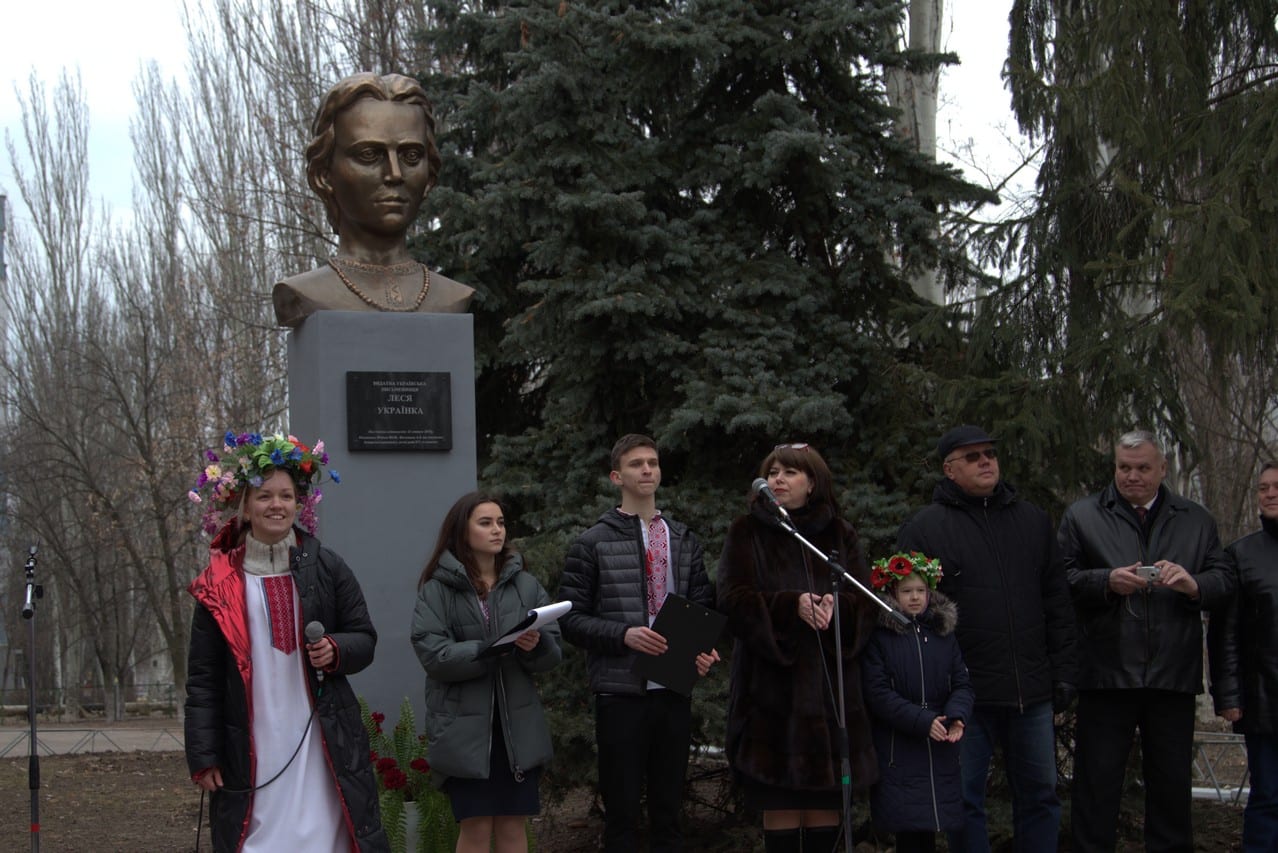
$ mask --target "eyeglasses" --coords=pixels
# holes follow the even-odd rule
[[[808,443],[789,443],[787,444],[778,444],[772,449],[775,451],[783,449],[790,449],[798,451],[805,451],[810,448]]]
[[[983,450],[972,450],[962,454],[950,457],[944,461],[948,464],[959,459],[963,460],[969,464],[974,464],[980,460],[982,456],[988,459],[993,460],[997,458],[997,451],[995,447],[990,447]]]

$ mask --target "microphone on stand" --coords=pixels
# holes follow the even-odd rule
[[[762,501],[766,508],[787,522],[791,521],[789,514],[780,503],[770,488],[765,478],[759,477],[753,481],[752,488],[757,500]]]
[[[324,626],[318,621],[311,621],[304,627],[304,633],[308,644],[314,644],[323,638],[325,634]],[[315,670],[318,682],[322,685],[324,681],[324,674],[323,669],[315,668]]]

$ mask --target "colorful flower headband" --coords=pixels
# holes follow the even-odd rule
[[[237,509],[243,495],[249,487],[259,487],[267,477],[277,470],[286,470],[305,494],[299,495],[300,505],[297,522],[314,536],[317,525],[315,507],[322,499],[321,490],[309,487],[322,481],[323,467],[329,460],[322,441],[317,441],[312,449],[293,436],[277,434],[265,438],[257,433],[236,434],[229,431],[225,435],[221,456],[210,448],[204,455],[206,466],[198,476],[195,487],[187,493],[193,503],[206,502],[201,492],[207,497],[208,506],[202,519],[203,530],[211,536],[218,531],[223,511]],[[335,483],[340,483],[339,472],[329,469],[329,477]]]
[[[905,578],[912,574],[917,574],[929,588],[935,590],[943,575],[941,563],[937,558],[929,558],[919,552],[899,552],[887,558],[882,558],[874,562],[871,574],[871,584],[875,590],[880,590]]]

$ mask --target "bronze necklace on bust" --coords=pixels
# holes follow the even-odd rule
[[[346,288],[364,302],[380,311],[401,312],[416,312],[430,291],[430,269],[413,260],[392,265],[376,265],[334,256],[327,261]],[[352,271],[375,274],[385,294],[385,302],[379,302],[370,297],[347,276],[342,267]],[[422,275],[422,286],[414,301],[406,305],[395,278],[415,272],[419,269]]]

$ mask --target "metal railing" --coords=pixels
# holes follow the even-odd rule
[[[1248,785],[1249,773],[1244,735],[1230,733],[1197,731],[1194,738],[1193,781],[1195,798],[1207,798],[1238,805],[1245,802],[1249,791]]]
[[[73,708],[87,714],[104,714],[112,697],[113,688],[100,685],[87,685],[74,687],[56,687],[36,689],[37,712],[42,716],[69,714]],[[124,689],[124,711],[126,716],[159,713],[176,716],[179,691],[173,682],[152,682],[130,685]],[[0,723],[6,718],[27,718],[28,694],[26,686],[0,690]]]

